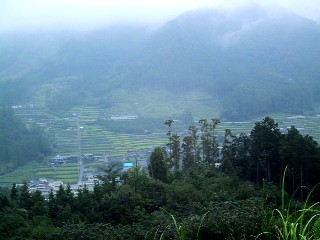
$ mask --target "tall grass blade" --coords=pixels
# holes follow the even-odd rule
[[[202,217],[201,221],[198,228],[196,238],[198,240],[199,238],[200,231],[203,224],[205,218],[209,212],[208,210]]]
[[[285,175],[287,170],[286,166],[282,177],[281,196],[281,210],[277,209],[273,210],[272,217],[274,219],[276,218],[276,214],[280,219],[281,223],[281,227],[275,225],[275,232],[264,232],[258,235],[255,239],[259,239],[263,235],[267,235],[275,237],[279,240],[307,240],[320,239],[320,236],[316,236],[312,231],[312,228],[317,219],[320,215],[320,211],[315,208],[320,203],[316,203],[308,207],[309,200],[314,189],[310,190],[307,197],[303,203],[302,209],[296,210],[291,213],[290,202],[286,208],[285,205],[285,192],[284,188],[285,182]]]

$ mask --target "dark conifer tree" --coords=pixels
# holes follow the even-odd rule
[[[180,153],[181,149],[180,144],[180,136],[177,134],[173,134],[171,138],[172,138],[172,153],[171,155],[174,167],[175,170],[177,171],[181,170],[180,157]]]
[[[167,181],[167,177],[168,169],[167,165],[165,161],[165,156],[163,152],[164,150],[160,147],[156,147],[152,153],[150,157],[148,168],[150,176],[161,181],[165,182]]]
[[[281,135],[278,125],[272,118],[266,117],[260,122],[255,123],[255,125],[252,131],[250,136],[251,142],[250,155],[255,159],[256,163],[256,177],[257,183],[260,183],[264,177],[268,182],[274,181],[277,183],[279,168],[281,169],[281,163],[279,154],[279,150]]]
[[[192,136],[186,136],[183,138],[182,149],[182,155],[183,171],[187,171],[189,169],[195,164],[195,156],[193,150],[194,152],[194,140]]]

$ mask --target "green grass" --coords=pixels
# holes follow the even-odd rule
[[[262,236],[268,236],[273,239],[284,240],[313,240],[320,239],[320,219],[319,202],[316,203],[309,206],[309,200],[313,190],[311,190],[303,204],[302,208],[297,210],[291,208],[289,203],[287,208],[285,208],[285,196],[284,185],[286,169],[285,169],[282,180],[282,202],[281,209],[275,209],[272,214],[271,221],[269,222],[273,223],[278,222],[278,219],[280,219],[280,224],[275,225],[272,231],[262,233],[257,236],[256,239],[261,239]]]
[[[39,176],[54,176],[56,174],[55,171],[46,171],[44,172],[37,172],[36,175]]]
[[[77,176],[72,176],[74,177],[64,177],[66,178],[62,177],[59,179],[64,183],[68,183],[66,184],[70,183],[68,184],[76,183],[78,179],[77,180]]]
[[[172,222],[168,224],[160,236],[159,240],[161,240],[165,239],[165,234],[167,229],[171,227],[173,227],[175,231],[176,237],[176,239],[181,240],[186,240],[187,238],[185,226],[184,224],[179,224],[176,219],[175,216],[164,209],[163,209],[170,217],[171,221]],[[200,239],[199,238],[200,231],[203,225],[205,218],[209,212],[206,212],[201,218],[201,220],[198,227],[196,235],[196,240]],[[156,234],[157,236],[157,231]]]

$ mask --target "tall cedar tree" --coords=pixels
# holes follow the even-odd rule
[[[161,181],[165,182],[167,181],[167,177],[168,169],[165,160],[164,150],[160,147],[156,147],[152,153],[150,157],[148,168],[150,176]]]
[[[281,135],[278,125],[272,118],[266,116],[261,122],[257,122],[251,132],[251,156],[255,159],[256,163],[256,179],[259,184],[264,177],[268,182],[275,181],[279,178],[278,174],[279,174],[281,167],[279,152],[279,147],[280,143]]]

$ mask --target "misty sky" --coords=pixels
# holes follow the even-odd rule
[[[173,18],[185,11],[203,7],[207,7],[234,8],[249,2],[258,2],[272,6],[280,6],[293,11],[299,14],[320,21],[320,5],[319,0],[222,0],[0,0],[0,30],[21,29],[62,28],[88,28],[97,27],[120,21],[125,22],[130,22],[147,23],[151,24],[164,22]]]

